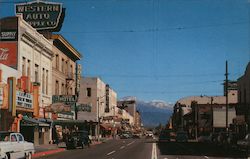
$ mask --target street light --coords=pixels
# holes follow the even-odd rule
[[[97,129],[97,133],[98,137],[97,135],[98,143],[100,139],[99,140],[100,136],[99,138],[100,134],[100,116],[99,111],[100,113],[99,105],[100,99],[104,97],[106,97],[106,95],[99,97],[97,97],[97,109],[98,113],[97,111],[97,117],[98,121],[96,122],[98,122]],[[101,103],[103,103],[102,101]]]

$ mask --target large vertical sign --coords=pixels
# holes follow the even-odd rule
[[[15,69],[17,69],[18,57],[17,40],[18,42],[18,18],[16,17],[8,17],[0,20],[0,59],[0,63],[6,65]]]
[[[61,26],[64,18],[64,8],[62,8],[62,4],[60,3],[38,1],[35,1],[27,3],[16,4],[15,8],[17,16],[19,14],[21,14],[22,15],[24,20],[29,23],[32,27],[38,30],[45,30],[56,31],[60,31]]]

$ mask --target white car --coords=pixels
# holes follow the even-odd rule
[[[33,155],[35,151],[33,143],[24,141],[24,138],[22,134],[21,133],[7,132],[0,132],[0,159],[13,159],[24,158],[31,159],[32,157],[32,153]]]

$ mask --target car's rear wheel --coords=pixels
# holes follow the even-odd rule
[[[32,153],[30,152],[29,151],[26,155],[26,159],[32,159]]]

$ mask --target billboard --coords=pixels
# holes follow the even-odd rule
[[[16,15],[22,15],[24,20],[29,23],[32,27],[38,30],[39,30],[60,31],[62,23],[63,23],[65,9],[63,8],[61,3],[48,2],[42,1],[34,1],[32,2],[16,4],[15,9]]]
[[[17,42],[0,42],[0,63],[1,63],[8,66],[13,68],[16,69],[17,69]]]
[[[213,108],[213,127],[218,128],[225,128],[226,126],[226,109],[224,108]],[[233,122],[233,118],[237,117],[236,116],[236,112],[234,108],[230,108],[229,110],[228,108],[228,125],[229,125]]]

